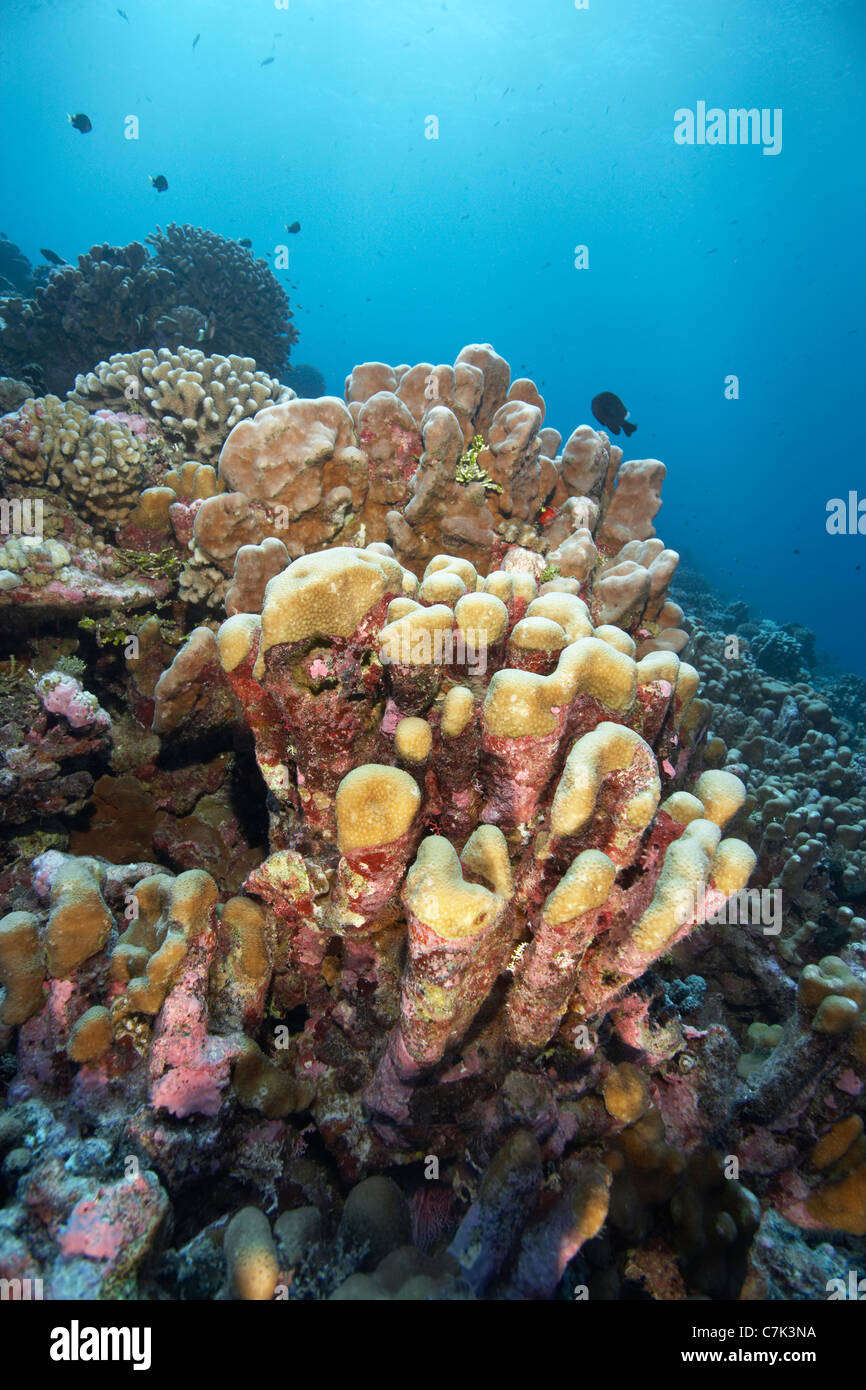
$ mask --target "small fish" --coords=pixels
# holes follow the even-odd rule
[[[92,129],[92,123],[89,117],[83,113],[78,113],[74,114],[68,114],[69,123],[77,130],[81,133],[89,133]]]
[[[638,427],[628,420],[628,411],[620,399],[614,394],[610,392],[604,392],[595,396],[590,404],[593,416],[615,435],[619,435],[621,427],[629,437]]]
[[[238,244],[242,247],[249,249],[252,245],[251,239],[247,238],[239,240]]]
[[[53,251],[46,248],[40,248],[40,253],[46,261],[56,266],[67,265],[67,262]]]
[[[116,13],[121,17],[127,22],[129,22],[128,16],[124,10],[118,7]]]
[[[556,514],[556,508],[552,507],[546,507],[541,513],[539,519],[541,526],[547,526],[552,521]]]
[[[291,224],[286,224],[285,230],[290,234],[295,234],[299,233],[301,229],[301,225],[299,221],[296,221]]]
[[[800,555],[800,552],[801,553],[799,549],[793,549],[792,552],[795,555]]]
[[[211,313],[206,323],[198,332],[197,337],[199,343],[213,340],[216,325],[215,322],[215,316]]]
[[[193,41],[191,48],[193,49],[196,47],[200,39],[201,35],[202,34],[198,33]]]
[[[267,58],[260,63],[260,68],[271,64],[275,61],[275,57],[272,56]]]
[[[157,176],[150,176],[150,180],[155,190],[159,192],[167,191],[168,187],[168,182],[164,175],[161,174]]]

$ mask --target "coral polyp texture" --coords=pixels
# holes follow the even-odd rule
[[[862,1097],[866,1075],[866,961],[856,899],[818,898],[817,863],[829,844],[855,848],[857,751],[806,733],[768,676],[769,731],[744,709],[706,634],[669,595],[679,557],[654,534],[665,470],[657,459],[627,461],[605,433],[581,424],[565,440],[546,423],[543,397],[487,344],[471,345],[450,365],[357,365],[344,395],[300,398],[245,359],[180,347],[120,352],[78,377],[71,397],[30,399],[0,422],[4,499],[9,513],[40,501],[43,533],[7,539],[0,599],[15,637],[0,674],[6,704],[1,789],[0,1027],[6,1109],[0,1116],[9,1234],[0,1245],[0,1276],[45,1278],[54,1297],[389,1300],[797,1298],[866,1234]],[[158,245],[182,273],[190,229],[169,229]],[[811,799],[800,775],[812,761],[825,779]]]

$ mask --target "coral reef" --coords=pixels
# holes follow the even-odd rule
[[[44,398],[26,401],[16,413],[0,419],[0,455],[3,485],[18,484],[31,495],[41,488],[62,492],[83,520],[116,529],[126,519],[138,501],[145,479],[143,444],[118,417],[102,418],[89,414],[83,406],[50,395]]]
[[[565,440],[546,424],[543,398],[487,344],[470,345],[449,365],[357,365],[340,398],[301,398],[244,359],[175,344],[173,325],[221,326],[204,290],[226,293],[218,245],[171,227],[158,244],[179,289],[161,318],[165,347],[124,345],[77,381],[70,399],[29,399],[0,423],[5,508],[14,522],[38,499],[41,526],[7,528],[0,551],[0,602],[13,621],[0,679],[4,718],[0,795],[0,1050],[2,1054],[0,1278],[42,1277],[51,1297],[373,1301],[809,1298],[855,1262],[866,1234],[866,925],[862,913],[865,756],[858,731],[812,682],[810,635],[694,603],[700,620],[671,598],[678,558],[655,534],[664,465],[624,458],[604,433],[581,425]],[[226,350],[245,349],[242,302]]]
[[[35,361],[42,373],[41,388],[51,393],[69,390],[82,361],[97,361],[110,353],[147,344],[152,335],[152,325],[166,304],[174,304],[176,293],[170,272],[157,264],[140,243],[134,242],[123,248],[102,244],[79,256],[77,265],[55,268],[45,285],[38,287],[33,298],[7,298],[3,304],[3,326],[0,332],[0,361],[14,373]]]
[[[4,234],[0,234],[0,295],[28,294],[33,288],[32,265],[19,247]]]
[[[295,337],[287,297],[265,262],[232,241],[206,229],[171,225],[147,238],[154,253],[137,241],[123,247],[95,245],[76,262],[53,269],[45,282],[33,289],[18,270],[20,259],[7,252],[5,273],[0,259],[0,275],[14,283],[17,292],[3,299],[0,333],[0,362],[7,372],[33,379],[27,368],[36,363],[40,390],[57,394],[70,390],[83,362],[95,362],[129,350],[207,346],[212,352],[252,356],[266,372],[280,373]]]
[[[243,419],[254,415],[264,407],[293,398],[290,390],[258,370],[252,358],[224,357],[186,348],[171,351],[164,349],[114,355],[87,374],[78,376],[69,399],[93,412],[102,408],[140,412],[158,424],[167,437],[180,440],[186,452],[200,460],[210,460],[218,455],[229,432]]]
[[[247,248],[208,229],[170,223],[163,232],[161,227],[147,238],[159,267],[170,274],[177,305],[192,306],[213,324],[207,339],[209,350],[227,355],[237,352],[255,359],[262,371],[277,375],[287,363],[291,345],[297,340],[287,297],[264,259],[255,258]]]

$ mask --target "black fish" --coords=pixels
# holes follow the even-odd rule
[[[72,126],[81,133],[89,133],[92,129],[92,123],[87,115],[82,113],[73,114],[68,114],[68,120]]]
[[[246,248],[250,248],[252,244],[251,239],[245,238],[239,240],[238,244],[242,247]]]
[[[286,224],[286,231],[291,234],[296,234],[300,232],[301,228],[301,225],[297,220],[291,224]]]
[[[127,22],[129,22],[128,16],[123,9],[117,8],[117,12],[119,16],[123,18]]]
[[[263,67],[266,66],[274,62],[275,60],[274,56],[271,56],[262,61],[259,66]]]
[[[157,176],[151,176],[150,180],[155,190],[159,192],[166,191],[168,188],[168,182],[164,175],[159,175]]]
[[[202,34],[198,33],[192,43],[192,48],[194,49],[198,43]]]
[[[56,266],[69,264],[66,261],[51,250],[46,248],[40,248],[40,253],[46,261]]]
[[[638,427],[628,420],[628,411],[620,399],[614,394],[610,392],[604,392],[595,396],[590,404],[593,416],[615,435],[619,435],[621,427],[629,437]]]

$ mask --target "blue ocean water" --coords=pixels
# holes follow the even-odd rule
[[[292,242],[287,284],[300,336],[292,358],[317,365],[335,394],[357,361],[451,361],[465,342],[489,341],[546,397],[549,422],[565,433],[590,418],[589,400],[602,389],[619,393],[639,427],[625,456],[661,458],[669,467],[658,533],[716,585],[778,619],[813,626],[822,650],[846,668],[866,674],[863,638],[866,536],[827,534],[827,501],[866,491],[860,440],[864,325],[863,221],[866,7],[857,0],[587,0],[309,0],[127,0],[124,19],[110,0],[4,1],[2,228],[36,262],[43,246],[70,260],[96,242],[123,244],[173,220],[251,239],[260,256]],[[677,144],[675,112],[699,105],[782,113],[778,154],[755,144]],[[67,112],[87,112],[94,130],[82,137],[66,121]],[[139,117],[139,139],[123,136],[129,115]],[[577,246],[588,248],[588,269],[574,268]],[[170,186],[159,195],[149,178],[161,172]],[[738,399],[725,398],[730,376],[738,378]],[[283,227],[297,218],[302,232],[287,239]]]

